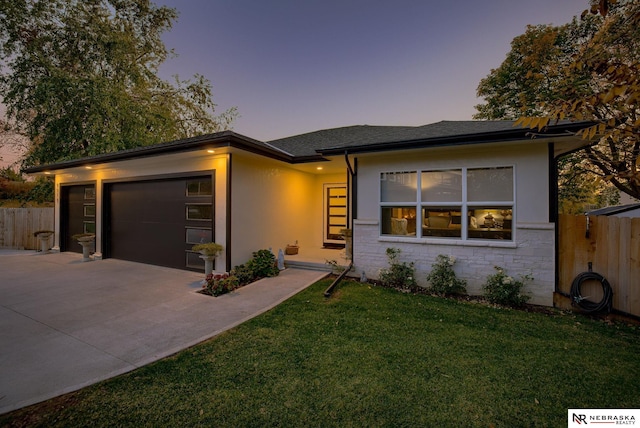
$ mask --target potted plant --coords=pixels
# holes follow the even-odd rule
[[[50,252],[49,251],[49,239],[54,233],[54,231],[48,230],[41,230],[34,232],[34,236],[40,240],[40,244],[41,252],[46,253]]]
[[[200,253],[202,255],[199,257],[205,261],[205,275],[211,274],[213,270],[213,260],[223,251],[223,246],[219,244],[212,242],[197,244],[192,247],[192,250]]]
[[[83,248],[83,262],[90,261],[90,251],[95,241],[95,234],[87,233],[78,234],[72,235],[72,239],[76,240]]]
[[[299,251],[298,241],[296,239],[295,244],[287,244],[285,248],[285,254],[288,255],[297,255]]]

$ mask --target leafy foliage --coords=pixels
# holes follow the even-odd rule
[[[492,275],[488,276],[486,281],[483,287],[484,295],[490,302],[503,305],[516,307],[524,305],[528,301],[530,297],[522,292],[526,282],[534,279],[528,275],[521,276],[520,281],[506,274],[503,268],[495,266],[497,273]]]
[[[618,190],[590,172],[588,162],[583,156],[573,153],[558,160],[559,168],[561,172],[559,175],[559,192],[558,196],[559,202],[559,212],[566,214],[583,214],[590,209],[616,205],[620,204],[620,194]]]
[[[159,67],[169,54],[161,39],[162,33],[170,28],[177,17],[176,10],[166,7],[158,7],[146,0],[0,0],[0,92],[7,107],[7,114],[16,130],[27,135],[33,144],[24,164],[34,165],[131,148],[226,129],[235,116],[234,108],[215,118],[210,82],[198,74],[191,80],[176,79],[172,83],[164,81],[156,76]]]
[[[456,261],[454,256],[438,255],[435,262],[432,266],[432,270],[427,276],[427,280],[430,284],[429,291],[442,296],[453,294],[465,294],[467,281],[457,278],[453,268]]]
[[[0,201],[5,200],[14,200],[18,201],[22,204],[29,202],[45,203],[54,201],[54,184],[52,179],[45,177],[40,177],[35,181],[27,182],[19,176],[9,179],[0,176]],[[8,175],[13,177],[11,174]]]
[[[263,249],[254,252],[252,258],[247,262],[247,266],[255,279],[278,276],[279,272],[276,259],[274,255],[270,250]]]
[[[193,245],[192,249],[193,251],[200,252],[208,256],[217,256],[224,250],[223,246],[217,243],[211,242]]]
[[[279,275],[275,257],[270,250],[260,250],[253,253],[252,258],[246,263],[237,266],[229,273],[214,273],[207,275],[203,289],[204,293],[214,296],[218,296],[229,292],[263,278],[272,277]]]
[[[486,103],[477,107],[479,112],[476,118],[518,118],[518,124],[540,130],[560,120],[586,121],[585,127],[577,133],[589,143],[582,153],[583,164],[581,170],[612,184],[616,189],[640,199],[640,80],[640,2],[630,1],[601,0],[593,3],[592,11],[583,13],[581,19],[560,27],[545,26],[528,28],[527,33],[515,39],[511,51],[503,64],[479,84],[478,95],[485,97]]]
[[[234,267],[231,273],[233,276],[237,277],[240,284],[244,285],[262,278],[278,276],[279,274],[276,258],[270,250],[263,249],[252,253],[252,258],[244,264]]]
[[[401,262],[398,260],[401,250],[396,248],[387,248],[386,252],[389,262],[389,268],[380,269],[379,280],[382,285],[386,287],[395,288],[403,290],[415,291],[418,286],[415,277],[415,270],[414,263]]]
[[[203,288],[205,293],[216,297],[220,295],[225,294],[232,291],[240,286],[240,284],[237,277],[230,275],[226,273],[221,274],[217,273],[217,274],[212,273],[207,276]]]
[[[533,117],[548,114],[543,103],[558,98],[558,86],[562,83],[561,63],[567,61],[575,52],[574,37],[571,35],[579,31],[584,32],[594,31],[575,19],[572,23],[559,27],[547,25],[528,26],[525,33],[513,39],[511,49],[503,63],[496,69],[491,70],[490,74],[480,81],[477,91],[477,95],[484,98],[485,103],[476,106],[477,113],[473,118],[480,119],[503,119],[514,120],[524,115]]]
[[[54,201],[54,181],[52,178],[44,177],[38,177],[33,187],[24,200],[27,202],[35,202],[39,203],[52,202]]]
[[[25,180],[22,176],[11,168],[10,167],[6,167],[4,168],[0,168],[0,179],[3,179],[16,182],[24,182]]]

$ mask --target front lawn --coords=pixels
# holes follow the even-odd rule
[[[343,282],[330,300],[322,296],[328,282],[323,280],[270,311],[214,339],[136,371],[68,395],[0,417],[0,426],[124,426],[283,427],[438,426],[497,426],[567,426],[567,408],[640,408],[640,330],[621,324],[611,325],[572,314],[545,315],[407,293],[351,282]]]

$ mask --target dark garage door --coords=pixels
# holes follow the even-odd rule
[[[95,184],[87,184],[85,185],[62,186],[61,189],[61,251],[69,251],[82,253],[82,246],[72,239],[72,235],[87,233],[96,233],[95,226],[96,209],[95,190]],[[96,250],[92,247],[91,252]]]
[[[200,242],[211,242],[213,234],[212,176],[164,179],[160,180],[112,183],[105,186],[105,214],[107,218],[105,222],[107,239],[106,250],[108,257],[175,268],[201,270],[205,267],[198,255],[189,251],[194,244]]]

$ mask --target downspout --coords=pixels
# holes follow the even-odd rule
[[[353,218],[350,214],[356,211],[351,207],[355,206],[355,193],[356,193],[354,184],[356,176],[356,172],[350,162],[347,149],[345,151],[345,162],[347,166],[348,175],[347,176],[347,226],[351,231],[351,259],[349,264],[345,269],[329,286],[324,293],[325,298],[330,297],[332,292],[338,284],[347,274],[353,267],[354,248],[353,244],[354,240],[353,233]],[[357,159],[355,159],[356,165],[357,168]]]
[[[549,221],[554,223],[554,257],[555,261],[554,266],[554,292],[559,293],[559,283],[560,279],[559,266],[559,202],[558,167],[559,157],[554,157],[554,143],[548,143],[549,174]]]
[[[231,230],[232,226],[232,192],[232,154],[228,153],[226,161],[226,199],[225,226],[226,230],[225,239],[226,242],[225,255],[226,260],[225,267],[226,272],[230,272],[232,264],[231,258],[232,252],[232,234]]]

